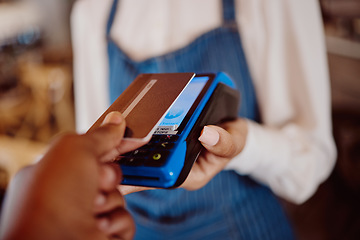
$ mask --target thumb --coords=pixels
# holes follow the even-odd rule
[[[106,117],[102,125],[98,128],[90,131],[85,134],[92,142],[94,149],[98,155],[102,155],[119,146],[123,138],[124,133],[126,125],[125,120],[121,113],[117,112],[110,112]]]
[[[217,126],[209,125],[210,126],[205,126],[202,131],[201,135],[198,139],[207,150],[217,156],[227,158],[231,158],[235,156],[236,152],[236,148],[233,137],[232,138],[231,134],[222,128]]]

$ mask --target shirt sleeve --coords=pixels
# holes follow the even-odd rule
[[[97,119],[106,109],[109,105],[107,73],[108,64],[106,42],[106,24],[112,1],[108,0],[96,1],[98,0],[79,0],[74,3],[71,15],[71,30],[73,51],[74,73],[74,86],[75,104],[76,126],[77,132],[81,133],[86,132]]]
[[[336,150],[332,135],[330,90],[324,37],[319,6],[317,1],[276,0],[272,1],[262,0],[237,0],[237,18],[245,51],[254,82],[262,121],[261,124],[248,120],[249,129],[245,149],[231,161],[227,168],[235,170],[240,174],[246,174],[267,185],[279,196],[294,203],[301,203],[307,200],[316,190],[319,184],[327,178],[331,172],[335,162]]]

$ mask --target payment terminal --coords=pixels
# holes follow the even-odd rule
[[[223,122],[236,119],[239,108],[240,96],[231,79],[224,73],[221,72],[216,74],[212,73],[206,74],[188,74],[188,82],[177,98],[171,105],[155,128],[150,141],[145,145],[140,148],[117,157],[114,161],[120,165],[123,173],[123,177],[122,184],[153,187],[160,188],[172,188],[180,186],[185,180],[198,156],[203,148],[198,139],[204,126],[211,124],[219,124]],[[152,78],[156,78],[156,75],[162,74],[152,74]],[[152,105],[161,104],[154,101]]]

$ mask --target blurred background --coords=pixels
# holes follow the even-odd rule
[[[18,169],[35,161],[41,156],[50,140],[58,133],[75,130],[72,80],[72,57],[70,27],[70,16],[73,0],[0,0],[0,199],[2,199],[9,181]],[[299,206],[283,202],[289,216],[292,220],[299,239],[360,239],[360,69],[360,0],[320,0],[323,16],[332,88],[333,129],[338,151],[338,161],[333,173],[310,200]]]

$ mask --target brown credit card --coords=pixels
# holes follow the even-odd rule
[[[99,127],[107,114],[113,111],[118,111],[122,113],[126,120],[127,128],[124,137],[140,141],[148,141],[151,137],[157,127],[175,101],[179,96],[195,75],[195,73],[160,73],[156,74],[139,74],[136,78],[129,86],[99,118],[89,130]]]

